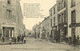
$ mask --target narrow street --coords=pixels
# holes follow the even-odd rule
[[[78,46],[73,47],[75,46],[66,45],[68,44],[64,45],[66,44],[53,43],[49,42],[49,41],[37,39],[31,38],[27,38],[27,43],[25,44],[19,44],[5,45],[0,45],[0,51],[7,51],[5,50],[10,51],[10,50],[13,51],[80,51],[78,47]]]

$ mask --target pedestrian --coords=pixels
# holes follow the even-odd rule
[[[16,37],[14,37],[14,41],[16,44]]]
[[[79,40],[79,34],[77,37],[77,40]]]
[[[68,43],[68,38],[66,37],[65,41],[66,39],[66,43]]]
[[[22,33],[22,43],[24,40],[24,35]]]
[[[13,37],[10,37],[9,39],[9,43],[11,46],[12,38]]]
[[[52,35],[50,35],[51,40],[52,39]]]
[[[19,36],[17,36],[17,40],[19,43]]]
[[[21,35],[19,35],[18,39],[19,37],[19,43],[21,39]]]
[[[35,33],[35,40],[36,38],[36,31]]]
[[[76,43],[76,36],[74,34],[73,41],[73,45],[77,44]]]
[[[79,44],[80,43],[79,40],[79,35],[77,35],[77,44]]]
[[[68,44],[71,45],[72,43],[72,37],[69,37],[68,40]]]
[[[2,36],[2,40],[4,43],[5,39],[4,36]]]
[[[26,35],[24,33],[24,43],[26,43]]]

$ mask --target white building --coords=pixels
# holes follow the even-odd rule
[[[17,34],[22,34],[23,30],[23,18],[21,9],[20,5],[20,1],[18,0],[1,0],[0,3],[0,32],[1,36],[4,36],[6,40],[9,40],[9,37],[15,37],[13,36],[17,37],[19,35]]]
[[[69,38],[71,36],[73,38],[74,38],[74,34],[77,38],[79,36],[80,38],[80,6],[79,8],[80,4],[80,0],[68,0],[68,27],[69,25],[68,30],[68,34]]]
[[[57,8],[57,4],[56,4],[49,10],[50,14],[50,24],[51,30],[51,34],[54,38],[54,35],[56,35],[56,31],[58,31],[58,20],[57,15],[58,13]]]

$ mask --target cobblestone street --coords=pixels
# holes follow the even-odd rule
[[[80,46],[78,49],[78,46],[73,47],[75,46],[66,45],[68,44],[64,45],[66,44],[53,43],[49,42],[49,41],[37,39],[31,38],[27,38],[27,43],[25,44],[19,44],[5,45],[1,45],[0,47],[0,51],[11,51],[9,50],[14,51],[79,51]]]

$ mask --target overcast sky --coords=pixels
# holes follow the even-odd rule
[[[40,9],[43,10],[42,12],[42,16],[43,14],[45,18],[46,17],[49,15],[49,10],[56,2],[56,0],[21,0],[21,7],[23,10],[23,4],[26,3],[39,3],[40,5]],[[43,18],[27,18],[24,16],[23,22],[25,25],[27,29],[31,30],[34,25],[37,24],[43,20]]]

